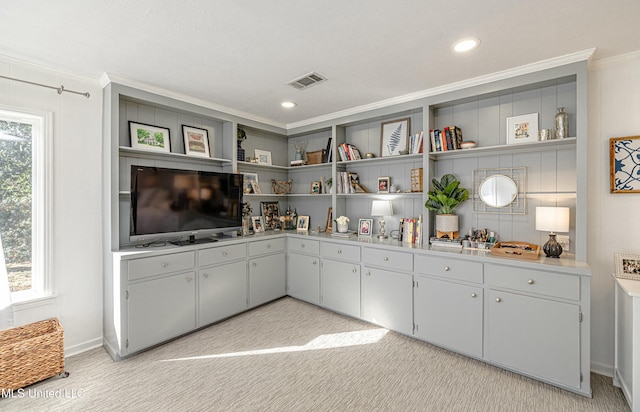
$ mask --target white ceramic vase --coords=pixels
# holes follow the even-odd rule
[[[346,233],[348,230],[348,224],[338,224],[338,232],[341,233]]]
[[[443,232],[458,232],[458,215],[448,214],[441,214],[436,216],[436,230]]]

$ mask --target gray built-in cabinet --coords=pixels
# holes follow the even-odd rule
[[[104,343],[115,360],[127,356],[286,295],[420,339],[442,347],[590,397],[590,271],[586,264],[587,224],[587,61],[554,65],[532,72],[493,77],[486,81],[472,81],[417,99],[288,129],[113,82],[104,87],[104,238],[105,249]],[[386,217],[387,233],[397,229],[400,217],[424,217],[423,244],[409,246],[392,239],[338,240],[327,235],[272,231],[243,238],[234,234],[215,244],[138,248],[129,240],[131,165],[141,165],[257,174],[262,193],[244,195],[259,216],[261,201],[279,201],[281,214],[289,207],[311,218],[310,228],[325,227],[328,208],[351,219],[350,229],[357,229],[358,218],[370,218],[371,201],[380,198],[392,200],[395,215]],[[457,209],[462,234],[470,228],[486,228],[497,233],[500,240],[517,240],[542,245],[549,235],[535,230],[535,206],[568,206],[571,212],[570,251],[557,260],[541,258],[536,261],[511,260],[476,251],[438,251],[429,247],[428,239],[433,233],[434,215],[423,208],[431,179],[453,172],[472,193],[472,172],[486,168],[526,168],[526,213],[476,213],[470,200]],[[338,160],[337,144],[355,144],[362,154],[369,152],[379,155],[381,123],[409,117],[411,134],[425,131],[425,153],[347,162]],[[570,139],[506,145],[506,118],[538,112],[540,128],[552,128],[557,106],[567,108]],[[128,126],[130,120],[171,129],[171,153],[144,152],[130,148]],[[477,141],[476,149],[429,153],[428,130],[451,125],[461,127],[465,139]],[[375,193],[360,194],[310,194],[311,182],[334,178],[341,172],[358,173],[361,183]],[[180,125],[185,124],[208,129],[212,158],[197,158],[185,156]],[[304,143],[306,152],[324,149],[330,137],[333,154],[331,163],[288,168],[295,155],[294,144]],[[242,146],[251,157],[256,149],[271,151],[273,165],[267,166],[237,161],[237,128],[245,130],[247,137]],[[387,176],[404,192],[384,195],[375,194],[379,176]],[[423,168],[423,192],[408,193],[411,168]],[[293,181],[293,192],[287,196],[271,193],[271,179]]]

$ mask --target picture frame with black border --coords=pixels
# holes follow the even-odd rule
[[[378,177],[378,189],[377,193],[390,193],[390,177],[386,176],[382,177]]]
[[[210,158],[209,138],[208,131],[209,130],[186,125],[182,125],[182,130],[184,141],[185,153],[187,156]]]
[[[257,233],[264,232],[265,230],[264,221],[262,216],[252,216],[251,219],[254,232]]]
[[[373,227],[373,219],[367,219],[369,218],[365,219],[359,219],[358,230],[358,236],[368,237],[372,237]]]
[[[162,152],[171,153],[170,133],[170,129],[152,125],[131,121],[129,121],[129,127],[131,147],[133,149],[157,152]]]

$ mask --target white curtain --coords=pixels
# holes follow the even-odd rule
[[[3,330],[13,326],[13,310],[11,304],[11,294],[10,292],[4,254],[1,237],[0,238],[0,330]]]

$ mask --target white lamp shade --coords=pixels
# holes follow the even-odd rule
[[[385,200],[373,200],[371,210],[371,216],[393,216],[393,209],[391,201]]]
[[[567,207],[536,207],[536,230],[540,231],[555,232],[569,232],[570,216],[570,209]]]

